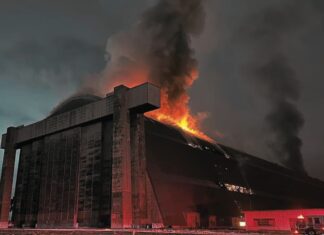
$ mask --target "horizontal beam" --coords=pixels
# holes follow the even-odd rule
[[[18,144],[25,142],[51,134],[60,131],[81,125],[86,123],[113,115],[113,108],[114,94],[112,92],[104,98],[100,100],[54,116],[51,116],[41,121],[25,126],[18,128],[18,132],[16,142]],[[149,83],[144,83],[144,84],[128,89],[127,94],[130,101],[128,107],[129,109],[138,113],[142,113],[156,109],[160,107],[160,89],[157,87]],[[1,148],[5,148],[5,141],[1,141]],[[4,139],[6,135],[4,133],[2,139]]]

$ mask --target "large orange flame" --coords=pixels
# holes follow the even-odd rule
[[[190,111],[188,104],[189,98],[187,95],[183,95],[177,102],[170,103],[167,96],[167,92],[162,88],[161,95],[161,108],[144,114],[149,117],[164,123],[178,127],[190,134],[210,142],[214,142],[213,140],[201,131],[199,125],[202,117],[197,116],[193,116]]]
[[[161,90],[161,107],[158,109],[144,114],[149,117],[164,123],[178,127],[190,134],[210,142],[214,142],[213,140],[201,131],[199,126],[201,121],[207,115],[199,115],[193,116],[190,111],[189,104],[189,97],[186,91],[179,94],[176,99],[170,99],[168,96],[168,88],[162,85]],[[114,71],[112,78],[106,82],[105,86],[107,90],[111,89],[116,86],[121,84],[129,87],[133,87],[141,84],[150,80],[148,70],[143,66],[135,66],[130,68]],[[190,87],[198,76],[198,73],[194,68],[189,75],[185,77],[184,90]]]
[[[168,86],[164,87],[162,84],[161,91],[161,108],[145,114],[148,116],[161,122],[178,127],[190,134],[213,143],[214,141],[200,130],[200,124],[202,120],[207,116],[203,115],[192,116],[189,106],[189,102],[190,98],[187,92],[187,89],[192,86],[193,82],[198,78],[198,70],[192,67],[190,73],[181,79],[180,80],[184,81],[183,87],[184,91],[179,93],[176,98],[170,98],[169,95]]]

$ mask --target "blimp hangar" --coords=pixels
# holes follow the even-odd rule
[[[144,113],[160,107],[160,89],[152,84],[146,83],[133,88],[118,86],[104,98],[88,95],[70,98],[55,109],[51,115],[45,119],[27,126],[9,127],[2,138],[1,147],[5,150],[0,188],[0,217],[1,227],[8,227],[9,221],[16,227],[59,228],[101,227],[124,228],[149,226],[154,227],[197,227],[214,228],[218,226],[233,226],[244,210],[261,210],[311,208],[324,208],[324,183],[316,179],[223,145],[206,141],[190,135],[173,126],[164,124],[144,116]],[[20,150],[17,178],[14,197],[11,199],[16,149]]]

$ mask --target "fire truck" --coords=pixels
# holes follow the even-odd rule
[[[300,215],[297,217],[297,221],[295,227],[295,232],[293,233],[298,234],[315,235],[324,234],[324,215],[322,216],[306,216]]]

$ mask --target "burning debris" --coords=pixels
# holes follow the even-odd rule
[[[108,61],[106,69],[103,71],[100,86],[106,92],[116,85],[123,84],[130,87],[137,85],[143,82],[148,81],[161,87],[162,96],[160,109],[146,114],[150,117],[169,124],[175,125],[190,133],[210,141],[212,140],[199,130],[199,122],[206,117],[206,114],[192,115],[189,106],[189,96],[187,91],[191,86],[198,76],[197,60],[193,57],[193,51],[190,44],[191,37],[200,34],[203,28],[205,14],[201,0],[163,0],[158,3],[144,12],[139,22],[131,30],[117,34],[108,40],[107,47],[107,57]]]
[[[302,141],[298,135],[304,123],[303,115],[298,109],[296,102],[298,101],[300,94],[299,82],[293,68],[290,64],[287,57],[284,52],[284,40],[286,35],[297,32],[302,23],[301,7],[299,2],[291,5],[277,6],[266,8],[261,12],[253,17],[248,23],[248,27],[244,29],[243,35],[246,35],[246,39],[250,44],[252,41],[254,51],[258,60],[253,60],[248,65],[249,76],[253,77],[258,89],[262,90],[265,97],[271,108],[265,118],[267,124],[273,134],[272,140],[270,141],[269,146],[276,157],[279,157],[281,162],[287,167],[301,172],[305,172],[301,151]]]

